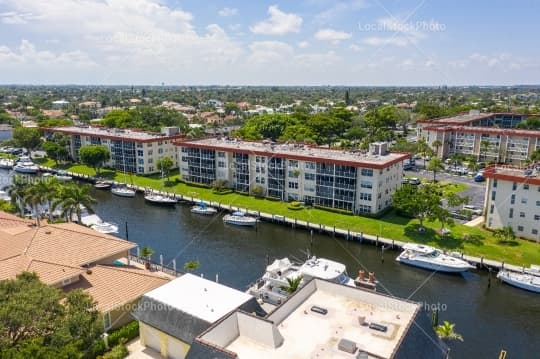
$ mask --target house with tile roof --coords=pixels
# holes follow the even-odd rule
[[[108,330],[122,325],[132,320],[131,312],[136,306],[139,299],[143,294],[168,282],[170,278],[166,274],[151,272],[129,263],[129,251],[138,245],[73,223],[51,224],[45,223],[38,227],[31,221],[0,211],[0,280],[12,279],[22,272],[35,272],[43,282],[67,292],[76,289],[81,289],[91,295],[97,303],[97,307],[104,316],[104,329]]]

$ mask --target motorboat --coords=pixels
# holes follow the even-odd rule
[[[317,278],[355,287],[355,281],[348,276],[345,265],[341,263],[324,258],[320,258],[313,256],[303,263],[297,264],[292,262],[287,258],[276,259],[274,262],[267,266],[265,274],[253,285],[248,289],[248,293],[265,302],[274,305],[280,305],[293,291],[289,288],[293,281],[299,281],[298,288],[300,288],[309,282],[312,278]]]
[[[513,286],[533,292],[540,293],[540,266],[531,265],[531,267],[521,272],[517,272],[508,270],[502,270],[498,272],[497,277],[501,281]]]
[[[11,201],[11,197],[9,195],[6,191],[0,190],[0,200],[5,201]]]
[[[115,186],[111,188],[111,193],[117,196],[123,197],[127,197],[131,198],[135,197],[136,191],[125,186]]]
[[[247,216],[245,212],[237,211],[236,211],[231,214],[226,214],[223,218],[224,223],[239,226],[245,226],[252,227],[256,226],[258,220],[256,218]]]
[[[99,180],[95,182],[94,187],[94,188],[102,190],[107,190],[111,188],[112,186],[112,182],[108,181]]]
[[[430,246],[412,243],[408,243],[403,246],[403,252],[395,259],[399,262],[423,268],[440,272],[457,273],[466,271],[475,267],[464,260],[451,255],[444,254],[441,250]]]
[[[114,224],[107,222],[101,221],[89,227],[96,231],[102,233],[107,234],[118,233],[118,226]]]
[[[217,209],[207,206],[205,202],[201,201],[198,205],[191,207],[191,212],[196,214],[207,215],[212,215],[217,213]]]
[[[62,182],[65,182],[70,181],[73,179],[72,176],[68,175],[69,174],[65,171],[61,170],[60,172],[59,170],[55,176],[55,178]]]
[[[0,158],[0,169],[7,169],[11,170],[13,168],[15,161],[10,159],[4,158]]]
[[[31,174],[35,174],[38,172],[39,168],[30,160],[20,160],[13,166],[13,170],[19,173]]]
[[[168,206],[173,206],[178,202],[174,199],[157,193],[150,192],[148,192],[144,195],[144,199],[149,203],[157,205]]]

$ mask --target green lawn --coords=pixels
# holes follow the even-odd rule
[[[507,244],[503,243],[492,236],[491,232],[479,227],[472,228],[460,224],[450,227],[452,234],[445,236],[439,235],[440,223],[425,222],[426,232],[418,232],[419,220],[397,216],[394,212],[390,212],[379,219],[339,214],[315,208],[307,208],[299,210],[291,210],[287,208],[287,204],[282,202],[256,198],[236,193],[220,194],[213,193],[211,189],[197,187],[177,182],[178,174],[170,177],[170,181],[162,181],[158,175],[146,176],[124,176],[124,174],[109,170],[101,170],[101,177],[189,196],[233,206],[284,216],[291,218],[335,227],[368,234],[377,235],[397,240],[420,242],[456,251],[462,251],[467,254],[506,262],[518,265],[528,265],[540,262],[540,245],[524,240],[517,240]],[[57,167],[73,172],[94,176],[94,169],[78,164],[70,164]],[[446,191],[459,192],[467,188],[465,184],[443,182]],[[54,167],[54,161],[47,159],[43,159],[38,162],[45,166]]]

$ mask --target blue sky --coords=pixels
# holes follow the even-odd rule
[[[502,1],[380,0],[210,1],[182,0],[0,0],[0,82],[33,84],[153,84],[188,85],[192,84],[273,85],[499,85],[540,83],[540,50],[538,46],[540,2],[531,0]]]

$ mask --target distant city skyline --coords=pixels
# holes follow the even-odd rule
[[[0,84],[13,84],[180,85],[275,85],[413,86],[511,85],[540,83],[540,48],[535,46],[540,29],[536,17],[540,10],[540,2],[521,0],[510,3],[487,0],[443,2],[431,0],[404,1],[364,0],[237,1],[107,0],[0,0]]]

